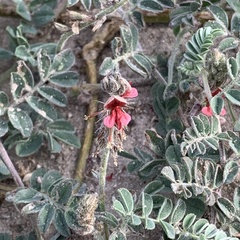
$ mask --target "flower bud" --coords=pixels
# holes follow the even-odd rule
[[[113,75],[109,75],[105,77],[104,77],[101,82],[101,86],[103,90],[104,91],[110,94],[111,95],[112,95],[116,94],[119,90],[121,86],[118,81],[117,81]]]
[[[131,86],[129,82],[124,78],[120,75],[119,77],[118,75],[118,82],[120,83],[120,87],[118,91],[119,96],[120,95],[123,95],[126,91],[130,91],[132,87]]]

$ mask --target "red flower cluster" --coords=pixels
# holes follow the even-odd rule
[[[104,105],[104,109],[107,110],[108,114],[105,118],[103,122],[105,126],[109,128],[113,128],[115,125],[120,131],[125,126],[127,126],[131,119],[130,115],[124,111],[123,107],[127,106],[127,102],[126,98],[134,98],[138,96],[138,92],[136,88],[132,88],[131,85],[121,96],[115,95],[111,96]]]

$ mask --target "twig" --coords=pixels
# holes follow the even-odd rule
[[[6,165],[12,176],[14,180],[17,185],[17,186],[22,187],[24,187],[24,185],[20,177],[11,160],[6,150],[3,145],[1,139],[0,141],[0,154],[2,159]]]

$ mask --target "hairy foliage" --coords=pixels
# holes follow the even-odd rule
[[[138,196],[125,188],[119,188],[112,206],[113,212],[97,210],[98,200],[97,193],[87,193],[84,184],[79,184],[76,180],[63,177],[58,171],[40,168],[32,173],[29,187],[18,188],[8,194],[6,199],[21,207],[21,214],[37,214],[37,227],[42,235],[53,225],[57,232],[51,239],[68,239],[74,232],[79,235],[104,235],[102,230],[96,227],[95,220],[103,223],[110,228],[110,240],[128,239],[128,234],[146,229],[150,231],[159,226],[165,239],[192,240],[190,239],[237,240],[240,232],[240,190],[236,180],[239,175],[239,164],[238,159],[240,151],[240,119],[234,115],[233,107],[240,106],[240,69],[239,37],[240,33],[240,3],[234,0],[226,0],[228,7],[224,10],[217,0],[178,1],[162,0],[68,0],[66,6],[71,20],[69,24],[55,23],[55,27],[63,33],[57,43],[29,43],[26,34],[35,34],[39,27],[53,21],[58,5],[57,1],[34,0],[29,3],[22,0],[14,0],[17,12],[23,19],[22,24],[15,29],[8,27],[9,45],[7,49],[0,48],[0,60],[17,59],[17,66],[10,76],[10,95],[0,90],[0,136],[7,150],[15,147],[16,154],[21,157],[27,157],[37,152],[46,141],[51,152],[58,153],[62,150],[60,141],[75,147],[80,147],[80,141],[75,135],[75,127],[60,116],[58,108],[67,107],[67,98],[62,88],[70,88],[76,85],[80,78],[77,72],[71,70],[75,63],[75,57],[71,49],[65,47],[67,41],[86,27],[92,25],[94,32],[100,28],[111,14],[120,13],[124,22],[120,27],[120,35],[111,41],[112,56],[105,57],[99,69],[99,74],[105,77],[119,75],[122,63],[144,78],[153,78],[157,80],[151,91],[153,109],[156,115],[155,127],[144,132],[152,152],[145,152],[140,148],[134,148],[133,154],[122,151],[118,154],[131,160],[126,167],[131,174],[136,173],[147,184]],[[170,24],[176,37],[176,41],[168,61],[164,61],[161,56],[147,56],[138,42],[141,29],[146,26],[144,19],[144,13],[158,14],[165,11],[170,13]],[[0,181],[7,179],[11,173],[0,158]],[[230,112],[233,129],[224,129],[224,111]],[[192,35],[185,45],[185,49],[179,47],[187,32]],[[225,187],[234,186],[232,197],[223,194]],[[200,15],[207,12],[213,18],[202,23]],[[16,239],[36,239],[32,232],[29,236],[22,236]],[[85,12],[76,11],[77,4],[81,4]],[[12,239],[9,235],[2,233],[0,239]],[[205,214],[210,210],[214,217],[209,217]],[[202,93],[195,95],[195,87]],[[228,103],[227,111],[224,107]]]

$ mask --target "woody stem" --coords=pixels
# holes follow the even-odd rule
[[[106,179],[107,170],[108,162],[110,154],[110,149],[111,148],[107,147],[104,152],[103,156],[101,160],[100,170],[99,179],[99,207],[101,212],[104,212],[105,210],[105,205],[106,195],[105,191]],[[105,222],[104,224],[104,236],[106,240],[110,239],[109,238],[109,233],[108,226]]]

